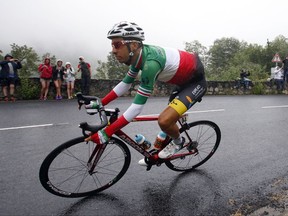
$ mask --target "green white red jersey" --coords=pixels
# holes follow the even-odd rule
[[[139,56],[135,64],[131,65],[125,77],[118,85],[114,87],[112,91],[105,96],[102,100],[103,105],[106,105],[110,102],[128,91],[138,75],[139,73],[141,82],[136,95],[132,104],[116,122],[109,126],[111,130],[106,131],[110,137],[114,132],[128,124],[135,117],[140,114],[147,100],[153,91],[154,85],[157,80],[167,83],[174,84],[180,86],[191,81],[196,70],[197,66],[197,58],[196,54],[171,48],[167,48],[149,45],[143,45]],[[111,128],[115,124],[114,130]]]

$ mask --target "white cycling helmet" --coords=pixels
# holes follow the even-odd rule
[[[144,41],[145,39],[144,33],[143,29],[136,24],[131,22],[124,21],[117,24],[108,32],[107,37],[107,38],[111,39],[117,37],[121,37],[125,39],[133,39],[141,41]]]

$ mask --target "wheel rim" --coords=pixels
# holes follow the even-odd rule
[[[86,143],[86,142],[81,141],[63,149],[56,149],[58,155],[50,159],[49,167],[47,167],[46,176],[42,181],[46,181],[43,186],[49,191],[57,195],[63,196],[78,197],[85,196],[99,192],[109,187],[119,180],[124,174],[128,168],[127,163],[126,159],[127,154],[123,153],[124,150],[117,144],[112,143],[108,144],[95,169],[90,175],[89,170],[90,165],[87,164],[88,159],[96,145],[91,142]]]
[[[214,123],[209,121],[201,121],[199,122],[189,123],[190,127],[188,131],[189,136],[194,140],[192,141],[197,143],[197,153],[189,155],[189,150],[191,150],[189,146],[185,147],[178,152],[175,156],[182,156],[166,162],[166,165],[170,168],[177,171],[183,171],[195,169],[207,161],[214,153],[218,147],[220,142],[221,136],[220,130],[218,126]],[[188,141],[188,139],[184,132],[180,135],[185,137],[186,141]]]

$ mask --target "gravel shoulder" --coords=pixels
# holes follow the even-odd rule
[[[269,185],[258,190],[256,195],[252,197],[251,196],[243,198],[245,200],[232,201],[231,199],[230,205],[233,205],[237,210],[230,216],[284,216],[288,216],[288,176],[282,178],[276,179]]]

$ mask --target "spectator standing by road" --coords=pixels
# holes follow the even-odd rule
[[[4,99],[4,101],[9,101],[9,97],[10,95],[10,100],[14,102],[16,99],[14,96],[16,83],[19,81],[18,73],[17,70],[21,68],[22,68],[21,62],[17,59],[14,59],[12,55],[7,54],[4,58],[4,61],[1,61],[0,64],[1,69],[0,72],[0,85],[1,83]]]
[[[284,76],[283,74],[284,77],[283,78],[285,83],[285,79],[287,84],[288,82],[288,54],[286,57],[282,62],[283,62],[282,67],[282,68],[284,71]]]
[[[277,66],[276,67],[274,71],[274,77],[277,88],[278,91],[282,91],[284,90],[284,86],[283,73],[282,66],[281,68]]]
[[[68,99],[72,99],[73,97],[74,88],[75,76],[75,71],[73,67],[72,67],[70,62],[66,62],[65,65],[65,69],[64,73],[65,79],[67,86],[67,95]]]
[[[249,83],[251,80],[246,77],[250,76],[250,73],[246,71],[243,69],[242,68],[240,75],[241,83],[245,84],[244,85],[244,88],[247,89],[249,88]]]
[[[63,61],[59,59],[58,59],[56,64],[57,65],[53,66],[52,74],[52,78],[56,89],[56,95],[55,99],[57,100],[61,100],[62,98],[61,92],[61,88],[63,80],[64,72],[65,69],[63,65]]]
[[[52,67],[50,62],[50,58],[48,57],[47,56],[44,60],[44,63],[39,65],[38,70],[40,73],[40,78],[41,86],[41,91],[40,100],[47,100],[47,96],[52,76]]]
[[[84,61],[84,57],[82,56],[80,56],[79,59],[78,72],[81,72],[81,92],[85,95],[89,95],[90,91],[90,84],[92,72],[91,73],[91,68],[90,64]]]

